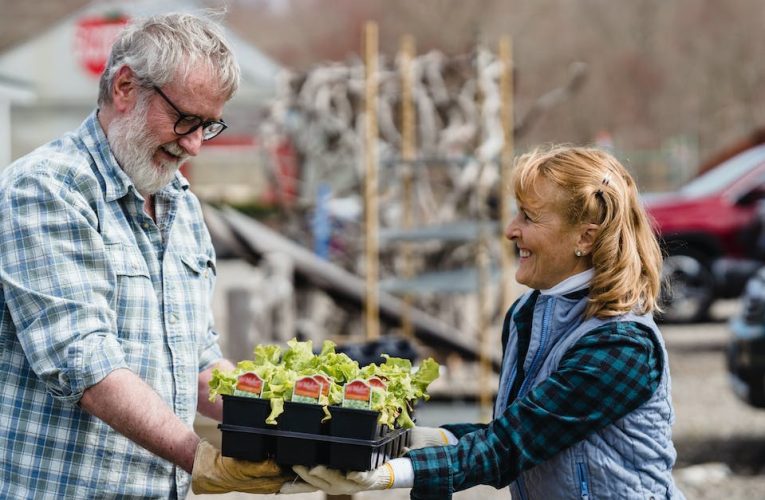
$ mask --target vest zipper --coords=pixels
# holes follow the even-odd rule
[[[577,462],[577,472],[579,481],[581,498],[583,500],[589,499],[589,489],[586,468],[584,462]]]
[[[520,497],[520,500],[527,500],[526,490],[525,483],[523,476],[523,474],[520,474],[516,480],[518,492]]]
[[[529,384],[536,376],[535,370],[540,361],[542,353],[544,352],[549,335],[550,323],[550,315],[555,299],[551,297],[549,301],[545,305],[542,322],[542,330],[540,336],[540,344],[533,358],[520,389],[519,389],[517,397],[520,398],[525,395],[525,390]]]
[[[545,304],[542,320],[542,330],[540,336],[540,344],[533,358],[517,396],[517,398],[523,397],[530,382],[529,381],[534,379],[537,375],[535,371],[541,358],[541,355],[545,350],[549,335],[550,323],[550,314],[555,300],[552,296],[549,301]],[[517,482],[518,490],[521,500],[526,500],[527,494],[522,472],[518,477]]]

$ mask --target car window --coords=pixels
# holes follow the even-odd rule
[[[684,195],[690,197],[704,197],[720,191],[720,189],[726,187],[765,161],[765,145],[760,145],[747,150],[729,159],[681,187],[679,191]]]
[[[761,200],[765,199],[765,173],[762,173],[757,176],[753,182],[748,182],[745,186],[741,186],[741,189],[739,193],[734,193],[734,198],[738,204],[749,204],[761,201]]]

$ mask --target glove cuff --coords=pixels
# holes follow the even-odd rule
[[[413,486],[414,478],[414,472],[411,460],[407,458],[397,458],[385,463],[390,472],[390,478],[389,485],[385,488],[410,488]]]
[[[214,483],[214,478],[209,475],[215,470],[215,461],[218,454],[216,448],[203,438],[198,444],[196,449],[194,461],[192,468],[192,490],[194,494],[209,493],[219,493],[227,491],[216,487]]]
[[[459,441],[455,435],[450,431],[446,429],[438,427],[438,429],[444,442],[444,444],[449,445],[453,445],[458,443]]]
[[[394,485],[396,477],[395,472],[392,466],[388,461],[384,465],[388,472],[388,480],[386,484],[384,484],[382,489],[391,489]]]

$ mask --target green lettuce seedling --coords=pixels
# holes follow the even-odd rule
[[[253,360],[240,361],[234,370],[226,372],[215,368],[209,383],[210,401],[214,401],[218,395],[233,395],[238,376],[249,371],[256,373],[264,382],[262,398],[270,400],[271,412],[265,422],[273,425],[284,410],[284,402],[291,399],[295,380],[306,375],[325,374],[331,379],[329,393],[323,405],[326,416],[324,420],[331,417],[327,406],[342,404],[343,384],[358,378],[366,379],[378,377],[385,381],[387,387],[380,397],[374,398],[371,409],[380,412],[379,422],[392,428],[396,425],[407,429],[414,426],[410,413],[416,400],[428,400],[427,387],[439,376],[439,365],[431,358],[425,359],[414,373],[410,360],[384,355],[386,361],[379,365],[373,363],[360,369],[359,364],[343,353],[336,353],[333,341],[325,340],[319,355],[314,355],[312,341],[301,342],[294,339],[288,341],[288,348],[284,353],[278,345],[257,345],[253,353]]]

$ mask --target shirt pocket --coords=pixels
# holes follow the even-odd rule
[[[206,255],[202,254],[183,254],[180,256],[181,260],[192,273],[206,280],[214,278],[217,274],[217,270],[214,261]]]
[[[179,256],[182,263],[178,286],[184,290],[183,306],[185,310],[183,317],[188,319],[196,338],[203,339],[211,325],[212,292],[217,272],[214,260],[205,254],[185,253]]]
[[[138,248],[121,243],[106,244],[106,254],[115,276],[115,283],[113,297],[111,303],[115,313],[118,335],[121,340],[145,342],[161,339],[161,331],[158,339],[152,339],[152,332],[156,332],[158,326],[153,323],[158,316],[158,305],[148,266]]]
[[[150,278],[148,267],[143,257],[138,249],[122,244],[107,244],[106,250],[113,268],[117,276],[138,277]]]

